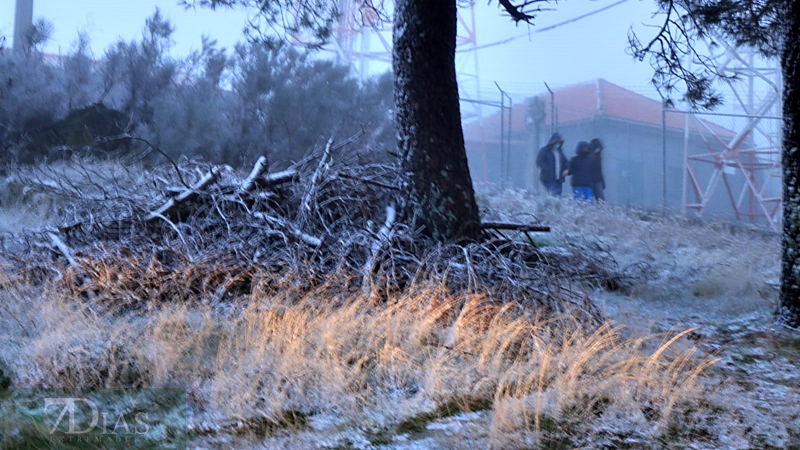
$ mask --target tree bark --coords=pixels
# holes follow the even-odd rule
[[[403,173],[407,203],[403,205],[402,212],[414,227],[420,227],[429,242],[446,242],[461,238],[477,239],[481,232],[478,209],[468,166],[461,123],[455,65],[457,22],[456,0],[396,0],[395,5],[393,67],[395,78],[394,88],[398,145]]]
[[[783,186],[783,220],[781,288],[778,318],[781,323],[794,328],[800,328],[800,130],[798,120],[800,116],[800,90],[797,82],[800,78],[800,11],[800,2],[786,1],[786,33],[781,52],[781,63],[783,79],[783,148],[782,152]]]

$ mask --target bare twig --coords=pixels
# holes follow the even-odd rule
[[[304,233],[289,223],[282,219],[258,212],[253,212],[254,217],[267,222],[288,231],[293,236],[299,240],[311,246],[316,247],[321,245],[322,241],[320,238]]]
[[[257,185],[257,179],[261,177],[268,168],[267,158],[264,156],[260,156],[255,163],[253,168],[248,176],[237,190],[235,194],[240,195],[252,191]]]
[[[512,18],[516,22],[521,22],[531,23],[533,19],[535,19],[537,13],[543,11],[538,6],[534,9],[528,8],[532,5],[538,3],[549,3],[549,0],[528,0],[518,4],[514,4],[511,0],[498,0],[499,3]]]
[[[142,142],[155,151],[160,154],[172,165],[181,184],[188,188],[189,184],[184,181],[179,166],[168,154],[157,146],[153,144],[146,139],[139,136],[134,136],[128,133],[124,133],[122,134],[102,139],[97,142],[100,144],[115,140],[130,139]]]
[[[74,257],[71,249],[66,245],[62,239],[53,232],[48,232],[47,234],[52,244],[66,259],[70,266],[76,266],[76,261]]]
[[[399,187],[379,182],[350,175],[339,171],[336,175],[342,178],[348,179],[361,182],[367,184],[383,189],[394,191],[399,191],[400,189]]]
[[[309,186],[301,204],[303,210],[310,212],[311,210],[310,202],[313,194],[315,193],[323,168],[327,166],[327,161],[330,155],[333,144],[333,135],[327,141],[324,151],[314,172],[309,182]]]

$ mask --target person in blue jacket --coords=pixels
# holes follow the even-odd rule
[[[536,165],[540,170],[540,180],[548,192],[556,197],[562,195],[562,187],[568,166],[568,160],[564,155],[562,149],[564,140],[558,132],[552,134],[548,144],[541,148],[537,154]]]
[[[568,173],[571,177],[571,184],[573,191],[574,198],[586,200],[591,204],[595,204],[592,190],[595,180],[595,167],[596,163],[591,154],[592,152],[588,142],[584,141],[580,141],[576,147],[576,155],[572,157],[569,163]]]

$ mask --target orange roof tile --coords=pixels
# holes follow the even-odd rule
[[[662,103],[602,79],[595,80],[558,89],[554,93],[558,124],[566,124],[595,118],[601,116],[662,127]],[[514,132],[522,132],[527,106],[523,103],[514,104],[511,112],[512,120],[511,127]],[[489,135],[499,134],[500,129],[501,113],[499,112],[483,118],[483,130],[490,130]],[[684,114],[667,114],[666,122],[667,128],[683,130],[685,125]],[[545,125],[549,126],[551,122],[551,97],[549,91],[537,95],[544,100],[545,116]],[[705,124],[720,137],[732,137],[736,132],[704,120]],[[478,139],[479,127],[475,124],[465,125],[465,138]],[[700,127],[695,121],[690,121],[690,130],[706,132],[704,127]],[[505,110],[506,121],[510,111]]]

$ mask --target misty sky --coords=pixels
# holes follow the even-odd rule
[[[545,90],[544,82],[553,88],[601,78],[657,99],[657,95],[649,83],[653,71],[647,62],[636,62],[626,52],[628,30],[633,26],[644,42],[651,37],[661,17],[652,17],[656,9],[654,0],[584,0],[562,1],[552,5],[555,10],[541,12],[533,28],[523,24],[515,25],[499,8],[495,0],[489,4],[485,1],[476,1],[475,12],[478,51],[459,53],[459,71],[474,74],[475,56],[478,63],[478,78],[473,77],[465,91],[478,91],[481,97],[493,100],[499,99],[495,82],[516,97],[535,95]],[[52,21],[55,29],[52,41],[46,48],[47,53],[67,53],[80,30],[89,33],[95,57],[101,57],[105,48],[120,38],[127,40],[140,39],[145,20],[158,7],[175,27],[173,56],[184,56],[200,46],[201,36],[205,34],[217,39],[220,45],[227,48],[244,39],[242,31],[247,15],[244,11],[185,10],[172,0],[34,0],[34,18],[42,17]],[[10,40],[13,33],[14,0],[0,0],[0,33]],[[370,69],[377,71],[388,67],[371,62]],[[471,21],[469,9],[461,9],[466,21]],[[608,9],[578,20],[571,20],[602,9]],[[370,40],[374,50],[378,49],[378,38]],[[493,45],[512,38],[509,43]],[[391,39],[388,30],[384,37]]]

